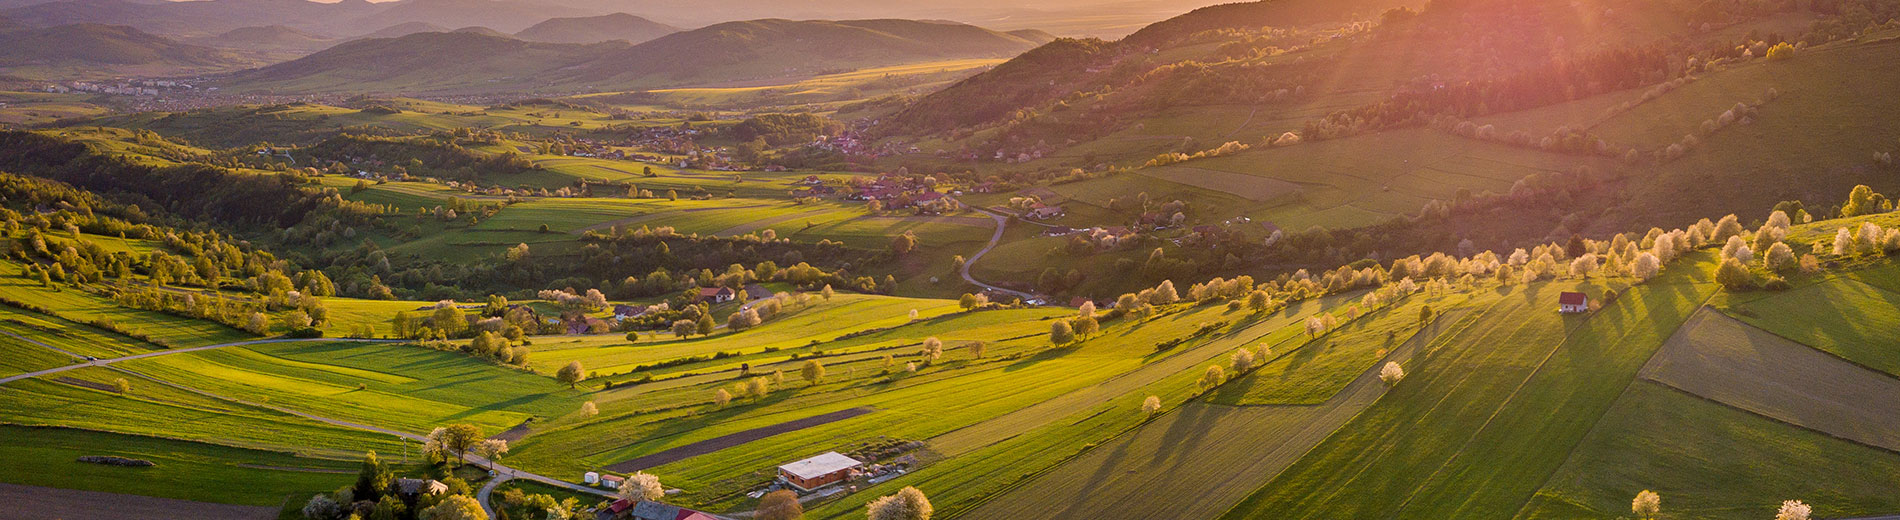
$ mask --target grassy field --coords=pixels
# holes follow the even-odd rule
[[[950,348],[969,339],[987,338],[994,343],[983,360],[971,360],[951,349],[946,364],[893,380],[882,377],[876,354],[856,363],[827,363],[831,373],[844,375],[807,390],[802,382],[788,384],[794,391],[737,409],[697,412],[667,420],[638,414],[531,437],[513,460],[532,466],[531,452],[548,449],[538,442],[559,442],[563,453],[586,452],[585,462],[604,464],[749,429],[848,408],[872,407],[873,413],[745,444],[650,470],[689,490],[688,503],[725,502],[725,495],[761,481],[753,473],[800,454],[838,448],[881,435],[901,439],[926,439],[982,423],[1002,437],[1053,426],[1052,420],[1123,398],[1118,391],[1031,413],[1031,420],[984,423],[988,418],[1002,416],[1109,381],[1109,388],[1123,388],[1123,381],[1133,381],[1133,388],[1145,387],[1157,378],[1185,372],[1172,363],[1177,356],[1194,369],[1211,355],[1198,347],[1159,353],[1152,345],[1172,336],[1185,334],[1230,311],[1211,307],[1163,317],[1136,329],[1118,321],[1108,326],[1101,336],[1075,347],[1051,350],[1046,347],[1047,322],[1033,321],[996,325],[1017,331],[982,331],[961,317],[933,325],[952,327],[942,332],[926,332],[934,326],[903,326],[880,334],[915,339],[927,333],[940,336]],[[1156,376],[1122,380],[1116,376],[1167,359],[1161,366],[1176,366]],[[629,434],[636,442],[581,436],[605,428]],[[702,386],[703,390],[681,394],[690,404],[703,403],[712,387]],[[1008,314],[994,311],[971,314],[967,319],[991,321]],[[1211,356],[1224,355],[1227,346],[1217,346]],[[865,340],[885,341],[872,334]],[[905,351],[899,361],[912,358]],[[576,461],[550,461],[566,465]],[[586,468],[570,466],[575,473]]]
[[[331,491],[354,477],[355,462],[298,457],[284,452],[246,449],[144,436],[108,433],[75,429],[0,426],[0,482],[176,498],[209,502],[276,507],[288,501],[299,501],[314,493]],[[92,455],[120,456],[156,462],[157,467],[135,468],[76,462],[77,457]]]
[[[123,363],[125,369],[169,381],[190,381],[192,386],[229,396],[240,396],[321,416],[372,424],[419,434],[450,422],[469,422],[496,433],[529,420],[568,414],[579,407],[578,393],[564,388],[550,378],[522,373],[457,353],[440,352],[408,345],[344,343],[282,343],[165,356]]]
[[[1382,396],[1387,389],[1372,367],[1363,367],[1332,397],[1314,405],[1233,406],[1209,403],[1223,397],[1221,393],[1208,394],[1208,398],[1186,404],[1126,434],[1120,435],[981,505],[970,514],[983,518],[1046,514],[1061,518],[1095,518],[1117,516],[1156,518],[1202,518],[1216,516],[1296,460]],[[1449,311],[1389,353],[1388,359],[1403,364],[1448,330],[1467,325],[1466,311]],[[1152,501],[1153,497],[1178,495],[1198,497],[1191,501]],[[1288,327],[1297,335],[1300,327]]]
[[[1515,518],[1543,520],[1601,518],[1628,515],[1631,500],[1639,490],[1652,489],[1663,497],[1664,518],[1737,520],[1772,517],[1782,500],[1799,499],[1813,505],[1816,518],[1838,518],[1889,514],[1900,509],[1900,495],[1893,494],[1894,475],[1900,475],[1900,455],[1787,425],[1643,381],[1630,386],[1529,502],[1516,510]]]
[[[1643,371],[1643,377],[1674,389],[1780,421],[1872,446],[1900,451],[1900,380],[1745,324],[1711,310],[1704,310],[1678,331],[1665,348]]]
[[[1653,151],[1692,133],[1702,142],[1700,149],[1658,167],[1625,204],[1643,211],[1623,217],[1631,225],[1681,225],[1698,218],[1746,208],[1766,208],[1782,200],[1802,199],[1813,203],[1835,203],[1856,184],[1868,184],[1886,193],[1900,187],[1894,176],[1874,174],[1873,152],[1894,152],[1900,132],[1881,116],[1900,110],[1900,103],[1883,88],[1900,78],[1900,38],[1865,44],[1839,44],[1810,49],[1782,61],[1755,60],[1714,73],[1590,129],[1615,144]],[[1758,103],[1772,87],[1781,95],[1761,105],[1750,123],[1730,125],[1709,136],[1700,132],[1700,124],[1739,102]]]
[[[61,382],[45,379],[30,379],[9,383],[0,390],[0,422],[22,425],[72,427],[127,434],[153,436],[238,447],[285,451],[331,458],[352,458],[367,450],[398,454],[403,447],[394,438],[320,423],[274,410],[203,396],[105,368],[83,368],[60,373]],[[124,396],[63,381],[70,380],[107,388],[118,377],[132,382],[132,392]]]
[[[8,376],[74,364],[78,360],[70,355],[47,348],[37,343],[7,335],[0,335],[0,376]]]
[[[1757,327],[1893,375],[1900,375],[1900,352],[1891,347],[1891,331],[1900,326],[1900,295],[1853,279],[1839,278],[1795,288],[1785,292],[1731,304],[1726,310],[1729,314]]]
[[[1430,200],[1450,201],[1460,189],[1473,193],[1506,193],[1515,181],[1534,173],[1571,171],[1579,166],[1614,167],[1602,159],[1568,156],[1468,139],[1431,130],[1401,130],[1280,148],[1259,148],[1232,155],[1138,170],[1135,177],[1116,176],[1050,187],[1068,200],[1103,208],[1110,197],[1126,198],[1145,191],[1153,198],[1197,201],[1197,218],[1207,221],[1244,216],[1300,231],[1315,225],[1331,228],[1352,227],[1377,223],[1393,216],[1416,213]]]
[[[1320,404],[1329,400],[1355,378],[1410,338],[1421,326],[1418,311],[1428,306],[1439,312],[1465,303],[1469,295],[1455,293],[1444,297],[1415,295],[1398,304],[1350,321],[1323,336],[1307,341],[1304,335],[1297,336],[1291,341],[1273,345],[1275,357],[1256,370],[1221,387],[1211,398],[1211,402],[1233,405],[1285,404]]]
[[[40,286],[37,281],[14,276],[0,276],[0,297],[53,310],[57,317],[81,323],[105,322],[120,330],[146,335],[175,346],[198,346],[253,339],[252,335],[217,323],[175,316],[163,313],[119,307],[109,299],[69,286],[56,287],[51,289]],[[0,262],[0,272],[18,273],[22,270],[20,264],[9,260]]]
[[[821,300],[809,308],[795,309],[763,326],[738,333],[679,340],[667,335],[661,341],[645,340],[631,344],[621,337],[603,336],[540,339],[530,363],[539,370],[549,373],[570,362],[578,361],[593,371],[618,373],[638,366],[676,358],[707,355],[719,352],[749,353],[806,346],[815,341],[828,342],[850,332],[903,325],[910,322],[909,312],[916,309],[920,319],[929,320],[956,310],[955,302],[944,300],[893,298],[841,293],[830,300]],[[839,323],[848,316],[849,322]]]
[[[1617,281],[1559,282],[1515,288],[1481,313],[1481,323],[1450,336],[1445,344],[1415,357],[1404,383],[1224,516],[1241,519],[1273,510],[1303,518],[1392,514],[1444,517],[1517,506],[1534,490],[1537,482],[1565,460],[1567,439],[1580,438],[1674,327],[1713,292],[1711,285],[1692,282],[1697,262],[1673,265],[1673,275],[1638,288],[1588,317],[1560,317],[1554,310],[1557,291],[1578,290],[1601,297],[1625,286]],[[1552,411],[1576,409],[1554,419]]]
[[[14,91],[0,91],[0,123],[27,125],[46,123],[63,119],[91,117],[107,113],[109,108],[90,102],[91,95]]]

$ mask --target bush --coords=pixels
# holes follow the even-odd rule
[[[289,338],[309,339],[310,338],[321,338],[324,334],[322,330],[314,327],[305,326],[294,329],[284,335],[284,337]]]
[[[1779,276],[1770,275],[1763,284],[1763,288],[1770,291],[1784,291],[1791,288],[1791,284],[1785,279]]]

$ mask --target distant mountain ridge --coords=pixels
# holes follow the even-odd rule
[[[588,45],[539,43],[474,32],[423,32],[395,38],[355,40],[299,59],[236,73],[230,79],[233,88],[249,91],[324,92],[381,91],[385,92],[457,90],[503,90],[533,87],[535,78],[549,71],[562,69],[611,50],[629,46],[619,42]]]
[[[75,24],[46,28],[15,29],[0,32],[0,66],[42,65],[47,66],[91,65],[171,65],[195,67],[209,67],[234,64],[234,57],[227,53],[207,47],[183,43],[143,32],[128,26],[96,24]]]
[[[586,17],[554,18],[543,21],[514,34],[518,38],[531,41],[554,43],[592,43],[619,40],[637,44],[682,31],[680,28],[660,23],[627,13],[614,13],[605,15]]]
[[[312,52],[334,45],[338,40],[324,36],[314,34],[283,25],[270,25],[235,29],[215,36],[185,40],[190,43],[220,48],[265,51],[279,51]]]
[[[671,34],[633,46],[620,41],[586,44],[536,42],[491,35],[459,33],[422,33],[391,39],[359,40],[302,58],[233,75],[229,87],[243,91],[312,92],[484,92],[544,89],[571,90],[644,88],[806,76],[860,68],[949,59],[1008,57],[1042,44],[1049,35],[1039,32],[1005,33],[965,24],[901,20],[799,21],[771,19],[727,23]]]

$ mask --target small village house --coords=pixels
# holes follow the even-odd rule
[[[724,287],[719,287],[715,288],[699,288],[698,301],[717,304],[731,301],[735,298],[736,294],[732,289]]]
[[[618,489],[624,482],[626,478],[616,475],[600,475],[600,484],[607,489]]]
[[[1562,292],[1559,297],[1559,312],[1566,314],[1584,313],[1588,311],[1588,296],[1583,293],[1575,292]]]
[[[816,456],[786,464],[778,467],[780,478],[790,485],[802,491],[811,491],[821,487],[846,480],[855,470],[864,464],[860,461],[836,452],[827,452]]]

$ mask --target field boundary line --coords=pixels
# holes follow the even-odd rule
[[[1595,319],[1602,314],[1603,308],[1591,313],[1584,322],[1566,329],[1564,340],[1559,342],[1518,385],[1478,428],[1474,429],[1471,434],[1451,456],[1446,458],[1423,482],[1428,484],[1438,479],[1444,469],[1450,466],[1453,461],[1461,458],[1482,433],[1489,429],[1497,417],[1519,397],[1523,389],[1545,369],[1551,359],[1566,346],[1572,345],[1575,338],[1574,332],[1588,325],[1590,321]],[[1413,488],[1406,498],[1395,508],[1395,512],[1404,510],[1419,493],[1423,486]],[[1623,340],[1635,333],[1637,329],[1630,329],[1625,331],[1618,338],[1617,344],[1621,344]],[[1585,429],[1585,436],[1601,421],[1602,413],[1592,423],[1591,429]],[[1617,300],[1621,301],[1631,288],[1626,288],[1617,295]],[[1644,363],[1645,366],[1663,347],[1659,346]],[[1716,294],[1712,292],[1703,300],[1704,304]],[[1680,331],[1681,324],[1678,324],[1676,329],[1672,331],[1671,336]],[[1641,379],[1640,370],[1631,380]],[[1684,318],[1684,323],[1696,314],[1692,312],[1689,316]],[[1571,452],[1575,451],[1574,443],[1571,448]],[[1578,442],[1582,441],[1583,437],[1579,436]],[[1669,337],[1664,337],[1664,344]],[[1609,413],[1606,407],[1604,414]],[[1625,391],[1629,387],[1626,382]],[[1535,497],[1535,489],[1531,494]],[[1550,475],[1546,475],[1547,482]],[[1610,400],[1613,404],[1615,399]]]
[[[1422,416],[1430,416],[1449,400],[1452,392],[1448,391],[1432,403],[1431,407],[1426,410]],[[1495,332],[1504,331],[1505,324],[1499,323],[1484,328],[1478,339],[1490,337]],[[1478,314],[1477,316],[1484,316],[1511,301],[1501,297],[1498,302],[1494,302],[1486,311]],[[1463,387],[1472,377],[1471,371],[1467,371],[1464,376],[1452,383],[1453,389]],[[1370,466],[1361,465],[1347,481],[1356,480],[1370,469]],[[1382,457],[1396,449],[1391,443],[1387,443],[1379,449],[1378,457]],[[1325,495],[1329,500],[1343,490],[1344,486],[1342,486],[1331,493]],[[1507,337],[1512,333],[1522,328],[1523,324],[1516,328],[1503,333]],[[1458,329],[1461,331],[1467,330],[1469,326]],[[1271,484],[1271,480],[1267,484],[1263,484],[1262,488]],[[1229,512],[1234,511],[1230,506]],[[1329,434],[1328,439],[1332,438]]]
[[[26,337],[5,328],[0,328],[0,334],[4,334],[24,342],[46,348],[81,360],[85,359],[84,356]]]
[[[1872,367],[1830,351],[1822,349],[1757,325],[1748,321],[1711,307],[1712,311],[1724,318],[1729,319],[1748,327],[1795,344],[1800,345],[1819,352],[1844,362],[1876,373],[1889,378],[1900,379],[1900,375],[1896,375],[1884,370]],[[1880,291],[1899,294],[1900,292],[1889,291],[1853,278],[1832,277],[1822,282],[1837,280],[1860,284]],[[1758,299],[1752,301],[1761,301],[1772,297]]]
[[[1645,380],[1667,387],[1659,383],[1642,376],[1642,370],[1655,360],[1667,346],[1669,339],[1682,332],[1683,325],[1678,325],[1677,330],[1672,331],[1670,338],[1664,338],[1663,346],[1657,349],[1647,358],[1639,369],[1636,376],[1631,379],[1611,402],[1611,407],[1605,410],[1604,414],[1599,416],[1578,440],[1578,444],[1582,443],[1598,430],[1603,421],[1603,417],[1608,415],[1615,407],[1616,403],[1622,400],[1635,387]],[[1689,320],[1694,320],[1697,314],[1706,311],[1712,311],[1712,307],[1707,305],[1707,299],[1697,310],[1684,320],[1685,325]],[[1576,453],[1576,445],[1573,445],[1562,463],[1558,465],[1557,469],[1561,470],[1563,466],[1568,465]],[[1538,485],[1537,489],[1541,490],[1549,486],[1551,479],[1555,477],[1556,469]],[[1524,504],[1521,504],[1517,511],[1512,515],[1514,519],[1525,513],[1524,509],[1530,506],[1531,501],[1527,500]],[[1536,495],[1533,491],[1533,500]],[[1710,299],[1714,298],[1712,293]]]
[[[1830,433],[1765,415],[1717,401],[1663,382],[1644,377],[1638,379],[1667,390],[1700,400],[1723,408],[1740,412],[1745,414],[1838,440],[1857,445],[1891,453],[1900,454],[1900,450],[1896,450],[1869,444],[1851,439],[1840,437]]]

